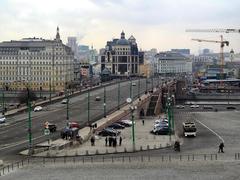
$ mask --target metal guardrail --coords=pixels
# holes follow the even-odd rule
[[[183,162],[200,161],[216,161],[221,160],[218,154],[166,154],[157,156],[155,155],[151,155],[150,153],[142,155],[140,154],[127,153],[127,154],[120,155],[116,156],[112,155],[105,156],[101,155],[95,156],[90,155],[86,156],[82,156],[62,157],[57,157],[51,158],[47,157],[35,158],[29,158],[9,164],[1,168],[0,169],[0,177],[8,174],[15,171],[15,170],[26,167],[31,164],[31,165],[38,164],[47,165],[59,163],[70,164],[82,164],[105,163],[124,163],[139,162],[137,163],[146,162],[156,162],[156,158],[159,162],[178,162],[185,161]],[[234,153],[234,158],[231,160],[240,160],[240,153]]]

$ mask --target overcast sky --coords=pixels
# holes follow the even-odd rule
[[[144,50],[148,50],[152,48],[156,48],[160,51],[164,51],[173,48],[190,48],[193,53],[197,53],[199,49],[208,48],[212,49],[217,53],[219,50],[219,44],[211,43],[200,43],[191,41],[191,38],[196,38],[220,40],[220,34],[214,33],[186,33],[184,29],[191,28],[240,28],[239,24],[240,10],[240,0],[135,0],[0,0],[0,41],[11,40],[18,40],[25,37],[41,37],[47,39],[53,39],[56,33],[56,27],[60,26],[60,34],[63,42],[66,42],[68,36],[77,36],[79,44],[93,45],[97,49],[104,47],[107,41],[114,37],[119,38],[121,31],[124,30],[127,38],[131,35],[135,37],[140,48]],[[230,41],[230,46],[224,49],[229,52],[232,47],[235,52],[240,52],[240,34],[223,34],[225,39]]]

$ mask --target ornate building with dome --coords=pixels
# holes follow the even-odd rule
[[[143,57],[142,53],[139,53],[138,48],[136,41],[136,39],[132,36],[128,39],[125,38],[125,33],[122,31],[120,39],[113,39],[112,41],[108,41],[103,52],[102,50],[101,59],[101,71],[105,70],[105,69],[109,70],[112,74],[112,75],[123,76],[128,76],[139,75],[139,65],[144,62],[143,61]],[[142,61],[141,59],[142,56]]]

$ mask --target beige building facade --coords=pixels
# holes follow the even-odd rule
[[[74,68],[73,70],[74,55],[70,47],[63,44],[60,38],[59,32],[59,28],[57,28],[57,32],[55,40],[47,40],[40,38],[26,38],[19,41],[7,41],[0,43],[0,88],[8,90],[23,90],[27,88],[27,87],[35,91],[50,91],[63,91],[68,84],[74,80]]]

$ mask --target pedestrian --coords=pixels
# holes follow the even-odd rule
[[[112,137],[111,136],[108,138],[109,142],[109,146],[113,145],[112,144]]]
[[[219,153],[221,153],[219,152],[224,153],[223,149],[224,147],[224,143],[222,141],[219,146],[218,154]]]
[[[114,140],[115,138],[115,148],[117,145],[117,138],[115,136]]]
[[[108,138],[107,136],[105,139],[105,146],[107,146]]]
[[[122,137],[120,135],[119,142],[119,146],[121,146],[122,142]]]
[[[90,140],[91,142],[91,146],[94,146],[95,144],[95,139],[93,135]]]
[[[142,124],[144,127],[144,123],[145,123],[143,118],[142,120]]]
[[[113,147],[116,147],[117,141],[116,142],[116,137],[114,137],[113,140]]]
[[[145,115],[143,107],[140,111],[140,118],[143,118]]]

